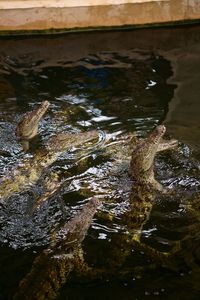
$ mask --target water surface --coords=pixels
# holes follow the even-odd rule
[[[96,129],[100,132],[99,141],[85,149],[73,149],[61,156],[51,169],[61,174],[61,178],[66,180],[63,188],[33,213],[32,208],[36,196],[40,195],[40,182],[36,185],[35,189],[12,196],[7,203],[1,203],[0,222],[0,263],[1,267],[0,286],[0,299],[10,299],[15,292],[20,281],[30,269],[34,257],[48,245],[52,231],[66,218],[73,216],[91,195],[103,195],[103,204],[100,211],[114,214],[116,218],[111,222],[96,215],[83,246],[87,262],[96,267],[103,266],[108,269],[112,267],[114,259],[120,259],[125,250],[119,241],[126,230],[126,225],[120,220],[129,207],[126,201],[130,186],[126,195],[123,187],[119,186],[116,192],[116,184],[108,193],[108,186],[111,182],[108,171],[112,163],[112,158],[103,154],[102,149],[106,137],[117,137],[134,131],[139,137],[146,137],[156,125],[166,122],[170,133],[180,138],[180,142],[188,141],[188,135],[184,133],[183,127],[190,128],[190,123],[175,123],[174,98],[184,81],[184,77],[181,83],[173,79],[177,73],[174,64],[183,47],[185,54],[185,39],[190,34],[192,47],[200,47],[198,26],[179,29],[147,30],[107,33],[96,33],[96,45],[92,40],[93,34],[82,34],[43,38],[17,38],[1,39],[0,62],[0,129],[1,134],[0,147],[0,176],[2,177],[25,157],[31,157],[38,148],[51,136],[59,132],[80,132]],[[64,286],[58,299],[198,299],[200,292],[197,282],[200,277],[200,272],[196,275],[187,265],[182,270],[174,271],[157,266],[145,252],[134,248],[122,267],[122,276],[113,275],[98,281],[72,278],[70,282]],[[193,120],[194,138],[190,134],[189,145],[180,143],[179,150],[173,154],[161,154],[156,161],[157,176],[165,186],[175,190],[174,194],[157,196],[149,221],[145,225],[142,235],[142,241],[160,251],[169,251],[176,242],[188,235],[190,228],[195,222],[187,212],[184,205],[196,197],[199,190],[199,164],[196,158],[200,152],[196,140],[199,124]],[[25,153],[15,135],[15,127],[23,114],[40,104],[44,100],[50,101],[50,108],[41,123],[39,136],[32,141],[30,151]],[[112,178],[113,182],[120,182],[121,177],[117,175]],[[129,182],[128,174],[125,172],[125,182]],[[193,83],[193,73],[190,69],[190,79]],[[169,45],[165,42],[164,37],[169,39]],[[178,54],[173,52],[176,45]],[[181,43],[180,32],[184,37]],[[192,149],[196,150],[194,158]],[[154,36],[154,42],[149,38]],[[188,54],[192,51],[189,47]]]

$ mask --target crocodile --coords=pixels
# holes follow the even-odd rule
[[[47,100],[46,100],[41,103],[39,107],[25,114],[17,125],[16,128],[15,133],[22,146],[23,150],[25,151],[29,150],[29,148],[30,140],[34,138],[38,133],[39,122],[47,111],[50,104]]]
[[[178,145],[177,140],[163,141],[162,142],[162,138],[166,131],[165,125],[158,125],[155,129],[146,139],[138,143],[132,153],[131,158],[129,173],[137,182],[143,183],[146,185],[150,185],[154,188],[162,191],[163,189],[159,182],[155,180],[154,173],[154,160],[156,153],[167,150],[172,149]]]
[[[22,140],[29,140],[36,136],[38,133],[39,122],[46,112],[50,104],[47,100],[46,100],[42,102],[40,106],[32,111],[25,114],[22,118],[18,124],[16,128],[16,136],[20,138]]]
[[[14,194],[30,188],[35,184],[36,184],[45,169],[47,168],[57,160],[58,156],[64,152],[68,151],[74,147],[82,146],[82,145],[93,141],[98,140],[99,135],[98,131],[94,130],[80,133],[59,133],[48,140],[44,146],[44,148],[39,149],[34,153],[32,157],[28,157],[23,159],[20,164],[11,170],[8,175],[1,179],[0,184],[0,200],[4,201]]]
[[[173,139],[167,141],[163,141],[162,138],[166,131],[165,125],[158,125],[154,130],[145,140],[138,143],[136,147],[132,152],[129,170],[129,174],[132,176],[135,181],[132,188],[129,198],[130,208],[125,217],[127,219],[128,215],[129,225],[129,231],[131,227],[131,231],[133,235],[133,239],[139,240],[140,238],[143,227],[148,220],[152,209],[156,194],[157,191],[163,193],[167,192],[159,182],[155,179],[154,172],[154,163],[155,157],[158,152],[174,149],[178,145],[178,141]]]
[[[154,130],[145,140],[138,141],[134,136],[134,145],[131,146],[131,156],[130,161],[126,168],[125,172],[131,176],[132,181],[128,180],[128,185],[131,185],[131,189],[127,192],[123,192],[127,184],[127,179],[117,186],[121,188],[120,195],[122,206],[125,200],[126,206],[120,218],[120,224],[124,227],[125,232],[121,234],[119,238],[113,240],[113,251],[112,251],[110,263],[116,266],[116,259],[118,262],[118,266],[122,265],[127,258],[131,255],[133,247],[140,250],[141,236],[144,227],[150,216],[157,194],[162,193],[166,193],[166,189],[155,179],[154,172],[154,161],[156,154],[162,151],[170,150],[176,148],[178,145],[178,141],[173,139],[169,140],[164,140],[162,139],[166,129],[164,125],[159,125]],[[117,249],[121,249],[121,253],[120,257],[116,250]],[[121,176],[120,174],[119,181]]]
[[[52,237],[49,246],[38,255],[34,260],[30,271],[21,281],[14,297],[14,299],[33,299],[37,300],[56,299],[62,286],[68,279],[71,272],[75,269],[79,269],[83,272],[88,268],[84,261],[81,245],[91,224],[94,215],[101,201],[94,197],[86,203],[79,212],[66,223],[59,228],[59,229],[52,233]]]

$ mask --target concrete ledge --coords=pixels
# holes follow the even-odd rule
[[[7,31],[42,30],[47,30],[54,29],[58,30],[65,29],[67,30],[79,28],[80,29],[118,26],[135,25],[144,25],[163,24],[172,22],[195,20],[200,20],[200,0],[67,0],[11,0],[0,0],[0,31]]]
[[[56,8],[63,7],[81,7],[109,5],[118,5],[130,3],[155,2],[153,1],[158,2],[158,0],[66,0],[16,0],[0,0],[0,9],[11,9],[22,8],[36,8],[47,7],[45,8],[52,7]],[[160,2],[163,1],[170,1],[168,0],[160,0]]]

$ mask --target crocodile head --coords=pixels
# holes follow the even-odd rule
[[[129,172],[131,176],[133,176],[137,181],[144,182],[150,182],[154,180],[154,176],[153,169],[154,159],[156,154],[159,150],[159,145],[163,136],[165,133],[166,129],[164,125],[158,125],[154,130],[146,139],[141,142],[140,141],[132,153],[132,157],[131,159]]]
[[[158,145],[160,143],[161,139],[165,133],[166,131],[166,127],[163,125],[158,125],[149,136],[147,139],[148,142]]]
[[[20,139],[25,140],[29,140],[36,136],[38,133],[38,126],[41,119],[47,110],[49,106],[50,103],[47,101],[43,101],[40,106],[36,109],[32,111],[27,113],[22,119],[17,126],[16,130],[16,134]]]

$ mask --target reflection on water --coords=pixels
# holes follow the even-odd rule
[[[126,251],[130,251],[120,268],[120,274],[109,276],[103,280],[93,281],[88,278],[74,278],[63,288],[59,299],[100,299],[99,293],[103,299],[140,299],[149,298],[176,299],[178,294],[180,299],[197,299],[199,291],[195,282],[198,278],[198,274],[194,276],[187,268],[182,272],[176,272],[156,266],[146,252],[134,248],[127,250],[123,241],[127,228],[122,216],[130,209],[128,199],[131,185],[131,181],[127,174],[127,159],[119,156],[118,163],[126,165],[124,169],[111,172],[115,163],[111,156],[116,143],[123,143],[122,139],[128,132],[135,132],[140,137],[145,137],[158,124],[162,123],[168,111],[168,105],[174,94],[175,84],[168,84],[173,71],[168,60],[150,50],[138,50],[133,48],[120,51],[96,50],[73,59],[53,55],[55,60],[38,58],[35,54],[12,56],[1,52],[0,77],[0,174],[2,178],[12,170],[13,165],[20,164],[24,158],[30,159],[37,149],[51,136],[59,132],[80,132],[95,129],[99,129],[99,141],[86,147],[73,148],[58,159],[33,188],[12,196],[7,202],[1,201],[0,222],[0,232],[1,254],[0,258],[1,272],[0,281],[1,291],[0,299],[9,299],[16,289],[19,282],[28,271],[35,256],[49,244],[52,232],[63,220],[70,219],[79,209],[89,196],[98,195],[103,199],[103,204],[93,222],[83,246],[88,263],[97,267],[112,268],[123,256]],[[156,161],[157,176],[161,182],[176,192],[168,195],[160,195],[156,197],[154,206],[149,220],[145,225],[141,239],[147,244],[161,251],[169,251],[181,239],[188,235],[190,227],[197,221],[188,215],[186,207],[191,205],[189,200],[197,195],[199,188],[199,164],[192,156],[191,150],[185,145],[180,145],[179,150],[174,153],[160,155]],[[32,142],[30,152],[25,154],[15,135],[15,128],[23,113],[39,104],[44,100],[48,100],[51,105],[40,125],[40,134]],[[52,172],[59,174],[59,178],[63,183],[57,192],[35,208],[35,199],[42,198],[45,179],[51,177]],[[111,152],[106,150],[111,148]],[[106,217],[110,213],[110,218]]]

